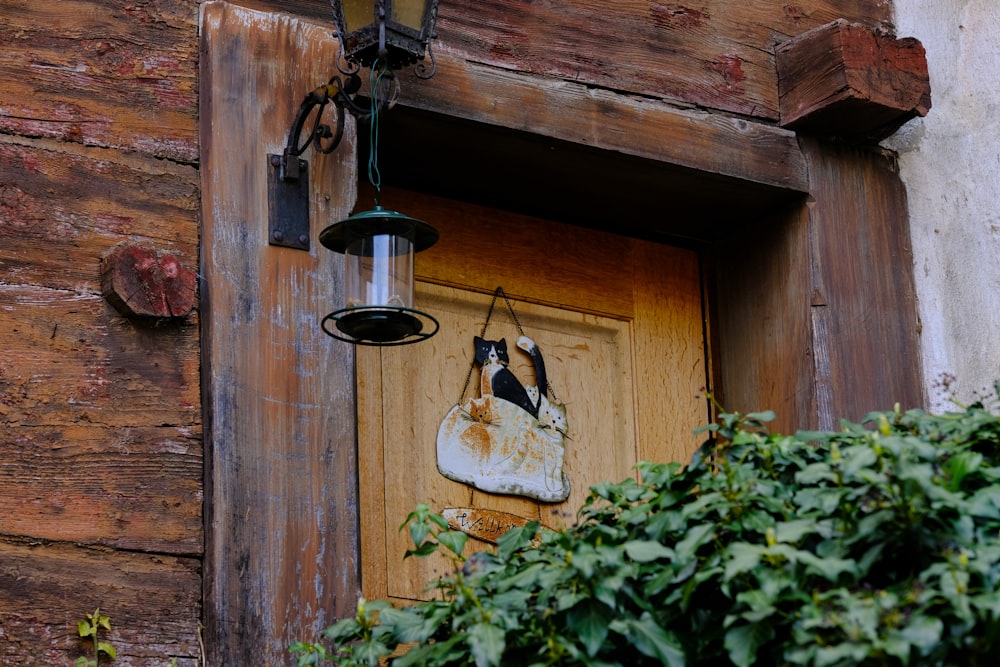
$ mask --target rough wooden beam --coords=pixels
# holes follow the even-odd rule
[[[0,430],[0,519],[0,534],[22,538],[70,542],[129,550],[184,555],[201,555],[203,548],[201,481],[203,469],[200,429],[183,427],[112,428],[88,425],[54,425]]]
[[[199,634],[201,604],[199,589],[201,560],[192,558],[114,551],[104,548],[87,548],[65,544],[0,538],[0,665],[72,665],[87,647],[78,635],[76,623],[99,606],[103,614],[110,616],[113,630],[107,637],[119,652],[115,665],[166,665],[176,656],[178,667],[202,666]]]
[[[195,266],[198,258],[198,220],[199,188],[197,168],[143,155],[46,139],[0,136],[0,271],[6,282],[42,285],[55,289],[98,292],[100,288],[99,256],[125,238],[151,243],[168,251],[188,266]]]
[[[448,0],[440,4],[436,51],[496,68],[663,99],[770,121],[778,119],[777,87],[775,83],[774,46],[792,36],[841,17],[869,25],[883,25],[891,21],[891,3],[868,0],[798,0],[794,2],[733,2],[729,0],[670,1],[609,3],[605,0],[529,2],[522,0]],[[330,21],[328,0],[240,0]]]
[[[58,2],[0,2],[0,132],[26,136],[54,138],[76,143],[126,149],[190,164],[197,159],[197,37],[196,12],[189,0],[165,0],[153,4],[119,0],[62,0]]]
[[[469,62],[445,54],[437,57],[437,75],[427,82],[409,74],[403,75],[401,103],[413,107],[598,148],[770,186],[802,192],[809,186],[804,163],[793,132],[748,120],[671,106],[662,102],[620,94],[575,83],[514,72]]]
[[[776,53],[780,99],[780,126],[814,134],[882,138],[913,117],[926,115],[931,106],[930,86],[924,47],[914,38],[898,39],[845,20],[838,20],[802,34],[779,46]]]
[[[0,283],[0,303],[17,314],[0,327],[0,425],[13,427],[85,424],[132,429],[152,425],[192,427],[200,424],[198,329],[196,317],[180,326],[138,327],[114,314],[98,293],[79,293],[30,285],[11,285]],[[97,276],[96,258],[91,263],[91,272]]]
[[[267,153],[280,153],[302,95],[329,77],[330,56],[337,48],[328,28],[277,14],[251,11],[222,2],[202,3],[202,192],[203,358],[205,379],[207,484],[205,584],[207,665],[280,665],[288,662],[287,646],[292,640],[315,636],[332,620],[354,612],[360,587],[353,347],[324,335],[319,320],[343,298],[342,259],[315,243],[310,252],[268,245],[267,192]],[[354,204],[357,174],[353,122],[339,148],[328,156],[309,151],[310,205],[315,234],[324,220],[342,219]]]

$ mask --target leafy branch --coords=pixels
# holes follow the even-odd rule
[[[466,538],[423,504],[403,523],[415,545],[406,555],[420,557],[442,549],[451,554],[454,570],[432,584],[437,597],[399,610],[382,601],[360,601],[356,615],[328,627],[319,643],[293,646],[301,665],[374,666],[386,661],[395,667],[586,665],[592,667],[633,665],[708,666],[801,665],[815,667],[1000,664],[1000,424],[996,403],[967,405],[961,412],[933,416],[920,410],[873,412],[859,424],[844,422],[838,431],[800,432],[790,437],[766,431],[773,413],[724,414],[706,430],[709,438],[689,463],[640,463],[639,478],[594,485],[580,510],[578,525],[563,531],[542,530],[536,522],[506,533],[493,551],[464,556]]]
[[[117,651],[111,643],[100,640],[99,634],[103,631],[111,632],[110,617],[101,615],[99,607],[91,614],[87,614],[85,619],[77,622],[78,633],[81,638],[92,640],[94,654],[92,659],[81,655],[75,662],[76,667],[98,667],[102,653],[108,657],[110,661],[117,658]]]

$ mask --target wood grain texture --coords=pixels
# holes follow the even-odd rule
[[[409,74],[402,75],[401,103],[421,109],[527,132],[590,147],[662,162],[763,185],[804,192],[807,175],[793,134],[780,128],[735,117],[691,109],[681,109],[656,100],[639,98],[588,86],[581,83],[531,75],[471,62],[450,54],[438,55],[438,73],[429,81],[422,81]]]
[[[811,268],[808,219],[804,201],[778,211],[715,245],[712,254],[714,325],[721,386],[712,389],[726,411],[743,413],[771,409],[777,413],[777,420],[771,424],[775,431],[787,433],[817,425],[815,399],[816,363],[813,357],[812,325],[810,320]]]
[[[198,373],[199,364],[197,319],[178,325],[151,328],[135,325],[116,315],[98,294],[76,293],[39,287],[0,284],[0,308],[6,324],[0,328],[0,422],[9,427],[91,424],[112,428],[146,427],[152,425],[194,427],[201,421]]]
[[[206,428],[209,486],[205,577],[206,621],[209,665],[287,665],[287,646],[292,640],[313,637],[334,619],[353,612],[359,591],[358,536],[353,348],[324,335],[318,322],[343,299],[342,258],[314,243],[311,253],[267,244],[267,153],[280,153],[302,95],[327,79],[328,54],[337,51],[327,28],[285,16],[256,12],[217,1],[202,5],[202,150],[205,404],[211,419]],[[325,222],[345,217],[354,202],[356,173],[352,122],[346,141],[330,156],[306,155],[312,180],[310,204],[314,235]]]
[[[930,82],[924,48],[918,40],[911,38],[899,39],[842,19],[808,31],[779,46],[776,52],[781,116],[779,125],[812,134],[826,136],[834,135],[872,140],[884,138],[913,117],[926,115],[931,106]]]
[[[447,0],[439,7],[437,53],[496,69],[579,83],[584,86],[632,93],[765,120],[777,120],[778,108],[774,46],[811,28],[842,18],[874,27],[891,26],[891,4],[865,0],[807,0],[779,3],[763,0],[735,3],[724,0],[641,2],[634,0],[614,3],[614,12],[604,0],[556,0],[549,2],[526,2],[522,0]],[[326,0],[258,1],[254,4],[297,12],[315,18],[330,20]]]
[[[62,290],[100,292],[100,255],[124,240],[147,241],[174,254],[188,267],[198,265],[198,169],[142,155],[48,140],[0,136],[0,273],[8,283],[27,283]]]
[[[135,318],[154,318],[158,323],[168,319],[182,320],[190,314],[197,304],[197,274],[181,264],[175,255],[161,252],[151,246],[124,242],[101,256],[101,286],[102,296],[123,315]]]
[[[922,405],[917,321],[905,193],[891,160],[886,156],[850,146],[803,139],[803,144],[810,166],[811,196],[808,202],[778,213],[745,233],[727,239],[716,246],[714,264],[717,277],[716,305],[724,407],[735,412],[774,408],[779,418],[773,428],[784,433],[801,428],[835,429],[841,419],[859,420],[873,409],[890,409],[898,401],[904,409]]]
[[[891,409],[897,401],[905,409],[925,405],[920,378],[919,333],[905,190],[892,157],[845,145],[826,143],[811,139],[802,141],[810,166],[814,203],[809,207],[811,255],[813,259],[812,306],[815,339],[813,346],[818,361],[824,362],[817,369],[819,427],[835,428],[840,418],[859,420],[872,409]]]
[[[110,616],[113,629],[108,637],[119,653],[114,665],[134,667],[166,664],[175,656],[179,667],[196,667],[200,666],[199,629],[201,606],[199,596],[200,560],[48,543],[43,541],[0,538],[0,665],[70,665],[87,650],[77,633],[76,623],[99,606],[103,614]]]
[[[161,0],[150,4],[125,1],[63,0],[59,2],[5,2],[0,7],[0,91],[0,131],[26,136],[53,138],[76,143],[131,150],[189,164],[197,161],[197,5],[185,0]]]
[[[4,431],[0,438],[0,508],[0,533],[9,536],[112,547],[117,549],[182,555],[200,555],[203,551],[202,522],[202,464],[200,430],[196,428],[156,427],[113,429],[84,425],[30,427]]]

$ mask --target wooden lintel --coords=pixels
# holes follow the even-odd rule
[[[916,38],[897,38],[882,34],[868,27],[841,19],[806,32],[778,46],[776,50],[776,63],[778,71],[780,126],[818,135],[881,139],[912,118],[926,115],[932,105],[925,49]]]
[[[783,189],[804,192],[809,188],[805,164],[794,134],[788,130],[731,116],[681,108],[663,102],[569,82],[490,67],[445,54],[437,54],[437,74],[430,80],[420,80],[412,74],[402,74],[401,105],[593,147]]]

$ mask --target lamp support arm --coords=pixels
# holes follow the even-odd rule
[[[297,180],[300,175],[298,157],[311,145],[319,152],[326,154],[336,149],[343,137],[346,111],[358,118],[365,118],[372,112],[366,98],[358,97],[357,93],[361,86],[361,79],[355,74],[350,74],[342,81],[339,76],[332,77],[328,83],[320,86],[306,94],[298,110],[288,134],[279,169],[279,177],[283,180]],[[322,121],[326,105],[333,103],[336,119],[334,128]],[[307,136],[302,137],[309,117],[314,116],[312,126]]]

